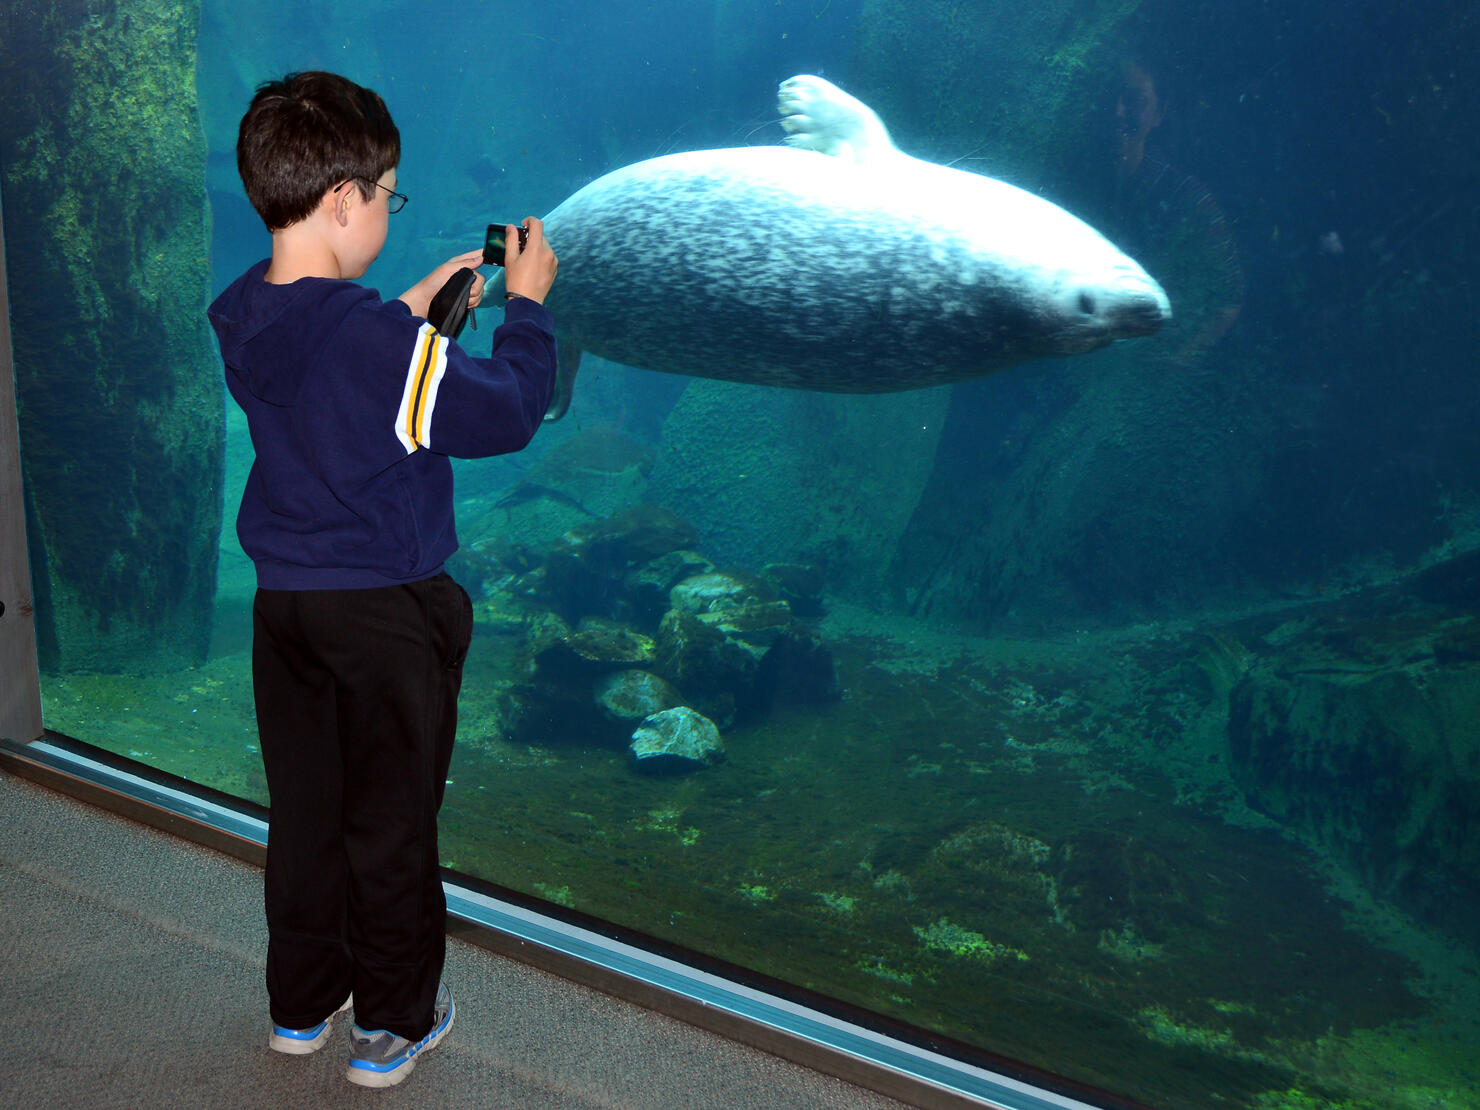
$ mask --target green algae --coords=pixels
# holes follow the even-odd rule
[[[842,914],[851,914],[856,910],[858,903],[856,898],[851,896],[832,891],[818,893],[819,900],[827,907],[835,912]]]
[[[1031,958],[1023,951],[989,940],[981,934],[964,928],[946,919],[942,918],[926,927],[912,926],[913,930],[926,948],[947,953],[953,957],[973,960],[986,964],[992,964],[1005,958],[1025,962]]]

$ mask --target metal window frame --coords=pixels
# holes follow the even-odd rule
[[[4,243],[3,203],[0,203],[0,608],[0,709],[0,738],[26,742],[40,737],[43,730],[33,601],[27,546],[14,370]]]
[[[795,1062],[929,1110],[987,1107],[997,1110],[1133,1110],[1136,1104],[1004,1061],[1000,1071],[982,1054],[986,1067],[926,1046],[946,1043],[925,1033],[913,1041],[715,972],[633,942],[619,930],[587,928],[450,877],[446,883],[450,933],[497,952]],[[246,803],[47,732],[42,719],[38,657],[27,544],[4,245],[3,209],[0,205],[0,604],[0,769],[260,866],[265,862],[266,813]]]

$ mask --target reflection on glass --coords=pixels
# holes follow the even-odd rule
[[[162,28],[139,11],[44,36],[0,15],[12,71],[25,89],[106,73],[111,94],[86,100],[99,121],[127,120],[141,152],[156,134],[204,134],[201,161],[155,195],[117,195],[86,258],[123,258],[133,272],[80,263],[86,310],[47,318],[17,291],[17,268],[64,280],[46,231],[66,231],[44,197],[78,195],[82,140],[7,100],[0,138],[30,513],[54,521],[62,491],[137,480],[193,452],[224,472],[224,512],[204,651],[158,624],[181,657],[164,660],[138,637],[109,639],[108,612],[57,623],[44,693],[48,726],[239,796],[266,801],[252,722],[249,649],[252,572],[229,527],[252,452],[236,410],[225,408],[225,445],[111,438],[167,407],[144,383],[165,358],[145,339],[189,326],[156,312],[171,297],[196,310],[267,248],[234,176],[233,130],[255,82],[287,68],[334,67],[384,93],[406,140],[398,181],[413,195],[368,283],[392,291],[481,240],[486,223],[546,213],[602,173],[673,151],[779,145],[774,87],[792,74],[818,73],[870,103],[904,152],[1040,192],[1101,230],[1166,288],[1175,314],[1157,334],[940,388],[865,395],[708,380],[705,365],[660,375],[586,356],[569,411],[520,456],[459,466],[459,577],[478,607],[441,841],[450,867],[1165,1108],[1476,1105],[1479,644],[1473,607],[1479,507],[1465,243],[1478,217],[1448,189],[1475,80],[1446,62],[1463,10],[1441,3],[1386,33],[1309,12],[1290,25],[1243,1],[1216,14],[1161,2],[1048,22],[981,5],[818,2],[544,6],[512,27],[497,12],[459,12],[431,49],[405,26],[436,18],[391,1],[313,22],[275,0],[201,10],[198,37],[170,40],[197,67],[195,92],[161,97],[129,62]],[[222,505],[212,480],[170,479],[171,523],[107,499],[37,548],[56,613],[90,580],[168,600],[202,556],[132,539],[205,528]],[[840,270],[835,296],[801,295],[783,270],[768,279],[771,308],[705,288],[740,365],[781,323],[857,303],[862,284],[904,285],[930,274],[884,230],[865,267]],[[604,294],[636,323],[663,321],[696,238],[734,225],[700,219],[666,225],[645,208],[608,228],[638,257],[637,277]],[[85,391],[49,379],[48,343],[102,335],[136,377]],[[201,205],[202,164],[212,231],[210,263],[162,237],[157,204]],[[881,303],[827,364],[872,367],[900,325]],[[692,760],[654,741],[631,745],[643,725],[686,729]],[[76,470],[92,443],[113,444],[102,475]],[[193,275],[189,293],[144,280],[163,272]],[[900,213],[899,243],[933,216]],[[255,33],[262,26],[299,27],[293,44]],[[205,366],[214,414],[220,368]]]

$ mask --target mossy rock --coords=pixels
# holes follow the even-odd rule
[[[195,99],[197,5],[154,0],[47,5],[44,16],[25,6],[0,10],[0,82],[0,163],[3,167],[10,304],[39,645],[46,670],[162,670],[190,665],[205,658],[211,627],[222,498],[224,420],[219,362],[204,313],[210,290],[209,222],[204,185],[205,147]]]

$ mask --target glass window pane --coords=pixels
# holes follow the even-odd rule
[[[239,796],[267,803],[250,690],[253,569],[232,527],[254,451],[204,316],[208,301],[271,248],[236,176],[235,129],[257,83],[294,69],[332,68],[381,92],[401,129],[400,210],[365,282],[390,298],[500,224],[544,215],[562,267],[549,301],[566,351],[585,348],[569,411],[518,454],[455,463],[459,550],[448,567],[474,598],[476,624],[442,819],[442,861],[457,870],[997,1054],[1156,1106],[1471,1105],[1476,1093],[1477,729],[1475,315],[1470,305],[1473,20],[1459,3],[1272,14],[1263,3],[1035,6],[823,0],[471,7],[447,15],[394,0],[341,8],[277,0],[150,10],[118,3],[0,12],[0,164],[21,432],[47,727]],[[458,342],[485,355],[501,308],[490,302]]]

